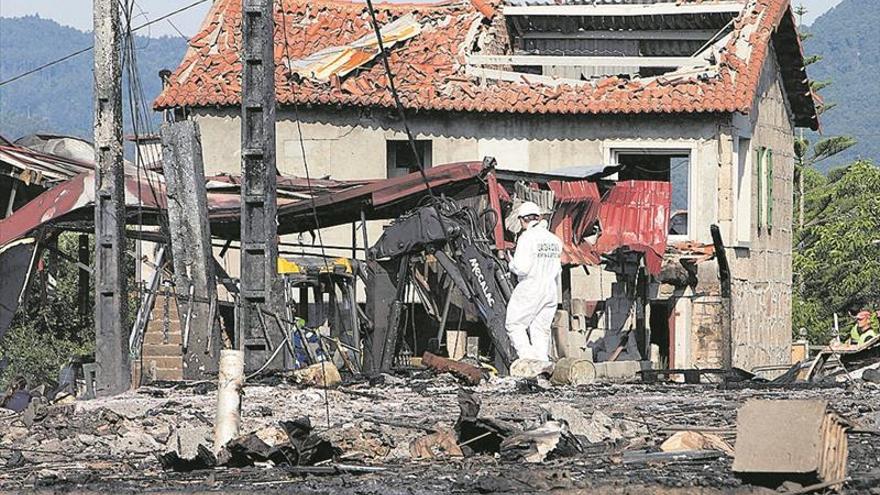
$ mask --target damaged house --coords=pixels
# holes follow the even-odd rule
[[[794,128],[818,128],[817,103],[809,87],[789,0],[606,0],[595,1],[473,0],[429,4],[377,5],[377,15],[392,72],[422,162],[428,166],[494,157],[500,169],[584,177],[599,172],[602,181],[666,181],[671,189],[670,221],[663,270],[643,285],[644,304],[633,304],[632,288],[618,282],[619,273],[593,266],[572,272],[571,334],[578,332],[581,348],[610,334],[625,334],[630,326],[650,327],[647,338],[660,350],[657,358],[671,368],[738,366],[743,368],[791,362],[791,227]],[[275,6],[275,42],[277,109],[277,164],[280,174],[304,176],[304,162],[313,176],[340,179],[388,179],[418,170],[396,112],[365,4],[347,2],[282,0]],[[241,0],[216,0],[179,67],[164,76],[166,87],[153,105],[175,119],[192,119],[200,125],[206,174],[239,173]],[[710,225],[719,225],[729,271],[730,304],[724,302],[718,259],[711,259]],[[339,245],[351,235],[345,228],[327,232],[324,242]],[[381,226],[373,224],[370,231],[375,239]],[[610,351],[594,345],[593,354]]]

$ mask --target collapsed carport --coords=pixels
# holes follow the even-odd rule
[[[513,248],[515,236],[504,227],[504,220],[517,203],[524,199],[537,200],[554,212],[549,226],[564,242],[563,309],[571,308],[570,268],[606,264],[623,275],[657,275],[665,248],[669,206],[669,183],[642,181],[615,181],[604,179],[613,169],[587,177],[511,171],[496,168],[493,160],[434,166],[423,177],[417,173],[385,180],[361,181],[312,180],[279,176],[278,233],[284,235],[347,224],[396,219],[436,200],[448,201],[476,211],[475,229],[481,246],[503,274],[505,252]],[[86,172],[48,191],[0,223],[0,246],[10,246],[13,241],[27,238],[38,252],[41,242],[64,230],[92,231],[94,196],[91,174]],[[350,298],[348,309],[355,315],[337,330],[331,323],[329,331],[356,362],[352,369],[382,369],[392,366],[401,348],[399,321],[389,321],[390,300],[369,288],[365,305]],[[462,318],[480,322],[479,291],[465,283],[454,292],[448,269],[438,278],[431,272],[435,256],[419,256],[410,260],[434,275],[413,279],[431,325],[419,331],[436,339],[431,345],[437,347],[450,312],[446,307],[460,310]],[[165,181],[161,174],[131,172],[126,181],[127,234],[132,238],[170,245],[174,238],[162,221],[166,206]],[[228,250],[240,232],[240,190],[237,176],[210,177],[206,182],[207,212],[212,237]],[[276,340],[272,352],[285,345],[288,358],[283,366],[302,366],[301,360],[319,357],[297,352],[297,345],[286,346],[298,311],[309,311],[307,302],[289,300],[286,314],[274,315],[282,340]],[[5,298],[3,310],[11,316],[25,290],[27,276],[13,277],[13,271],[4,271]],[[372,284],[368,250],[361,259],[352,256],[348,276]],[[142,308],[131,332],[136,335],[144,332],[150,316],[150,307]],[[499,335],[499,329],[482,334],[481,348],[492,353]],[[236,292],[235,278],[225,275],[217,277],[229,292]],[[233,345],[244,346],[246,338],[231,331]],[[422,351],[420,338],[405,350],[407,354]],[[330,303],[313,293],[312,305]],[[307,335],[298,344],[307,348]],[[141,301],[151,304],[153,299],[142,296]],[[320,314],[333,315],[332,307]],[[353,229],[352,236],[366,235]],[[39,259],[39,252],[31,254],[31,259]],[[36,268],[32,262],[25,273]],[[135,347],[142,341],[132,338]],[[185,300],[187,294],[175,294]]]

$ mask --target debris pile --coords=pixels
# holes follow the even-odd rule
[[[736,438],[738,429],[747,426],[739,410],[751,402],[778,404],[782,398],[821,402],[850,424],[846,482],[824,474],[818,481],[843,483],[844,488],[867,494],[877,483],[876,460],[880,453],[876,436],[880,421],[880,395],[870,382],[841,394],[841,389],[767,390],[759,388],[729,390],[715,385],[641,384],[595,384],[583,387],[522,388],[532,380],[488,377],[472,388],[462,388],[460,380],[449,374],[411,373],[341,384],[333,389],[312,388],[287,380],[245,385],[240,434],[215,455],[212,435],[216,393],[213,386],[151,386],[117,398],[44,405],[35,416],[0,408],[0,490],[21,491],[42,485],[62,489],[84,483],[115,490],[175,489],[245,489],[253,482],[282,488],[295,479],[304,492],[355,493],[340,473],[358,474],[360,484],[376,492],[398,490],[425,493],[448,491],[587,489],[623,484],[648,490],[699,487],[709,493],[751,489],[756,480],[737,474],[733,467],[748,442]],[[754,417],[765,428],[773,418],[793,422],[800,409]],[[787,474],[776,482],[796,483],[808,488],[812,481]]]

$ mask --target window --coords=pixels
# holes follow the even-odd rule
[[[768,234],[771,230],[773,225],[773,150],[763,147],[761,147],[755,150],[755,162],[758,168],[757,173],[757,225],[759,232],[766,227]]]
[[[623,166],[618,175],[619,180],[642,180],[665,181],[671,183],[671,190],[670,235],[688,235],[689,188],[690,156],[689,151],[667,150],[629,150],[616,152],[616,158],[617,164]]]
[[[412,151],[412,147],[408,140],[388,140],[386,143],[386,163],[387,177],[390,178],[401,176],[418,171],[418,162]],[[430,140],[415,140],[415,147],[418,154],[424,167],[427,168],[431,166],[432,144]]]

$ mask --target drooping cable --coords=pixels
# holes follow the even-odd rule
[[[94,45],[85,47],[53,60],[0,82],[0,87],[41,71],[87,52],[93,49]],[[210,0],[198,0],[192,3],[137,26],[132,29],[133,33],[156,23],[195,7]]]
[[[421,157],[418,152],[416,144],[408,124],[403,106],[396,88],[392,71],[388,59],[372,0],[366,0],[375,35],[388,82],[388,86],[395,104],[401,123],[404,128],[410,147],[416,161],[420,173],[429,194],[432,198],[435,197],[434,193],[426,174],[424,164]]]
[[[322,237],[320,222],[317,212],[314,190],[313,190],[305,147],[298,104],[296,100],[296,86],[293,73],[290,64],[289,44],[287,30],[287,14],[283,4],[283,0],[279,0],[282,16],[282,33],[284,40],[284,54],[287,61],[286,65],[288,81],[293,92],[294,116],[296,124],[298,140],[305,174],[312,215],[323,262],[327,273],[331,273]],[[321,362],[322,374],[324,385],[324,401],[326,421],[329,429],[331,423],[329,402],[326,378],[326,360],[332,358],[326,354]],[[321,335],[317,331],[320,344]],[[309,342],[303,342],[303,346],[307,346]],[[323,304],[323,300],[319,303]]]
[[[126,65],[126,74],[128,78],[128,89],[129,109],[134,136],[137,149],[136,157],[139,209],[139,217],[142,217],[142,197],[140,177],[142,171],[146,181],[155,200],[159,199],[157,179],[148,168],[143,156],[142,147],[138,144],[144,130],[147,136],[154,135],[154,129],[149,116],[150,112],[138,67],[136,40],[133,32],[137,29],[132,27],[134,7],[138,5],[136,0],[131,0],[131,4],[121,4],[125,23],[124,50]],[[168,225],[167,212],[159,207],[157,214],[157,221],[162,232],[168,232]],[[145,147],[146,152],[149,156],[149,163],[158,163],[161,158],[156,156],[157,151],[150,147]],[[145,26],[155,22],[150,20]],[[141,228],[143,221],[139,221]]]

